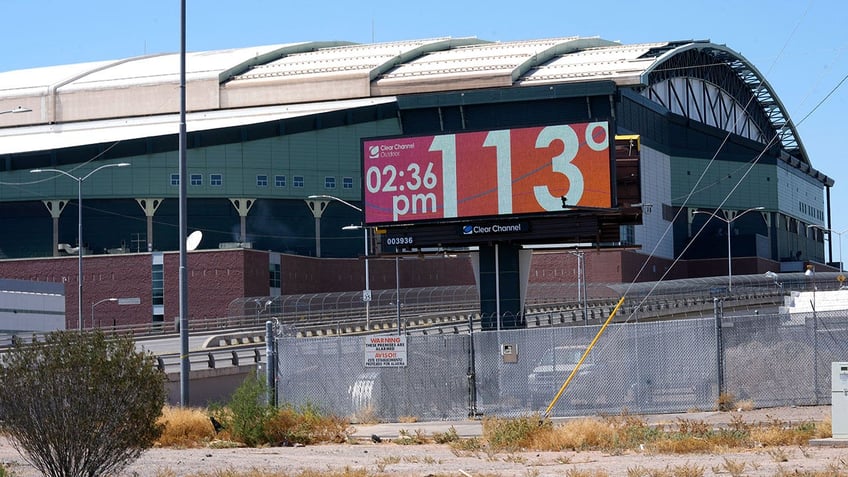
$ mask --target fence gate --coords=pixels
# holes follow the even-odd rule
[[[372,418],[382,421],[395,421],[404,416],[412,416],[424,420],[462,419],[468,417],[470,339],[468,335],[453,334],[449,335],[407,335],[407,366],[398,368],[388,367],[366,367],[366,336],[320,338],[278,338],[277,385],[278,402],[300,406],[308,403],[333,414],[350,417],[354,422]]]

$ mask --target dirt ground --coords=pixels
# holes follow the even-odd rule
[[[616,455],[599,452],[530,452],[465,455],[455,455],[448,445],[399,445],[390,441],[402,431],[431,435],[453,426],[460,435],[472,435],[479,431],[478,421],[368,425],[356,427],[355,444],[247,449],[152,449],[146,452],[121,475],[128,476],[187,475],[231,469],[244,470],[257,469],[295,474],[306,469],[318,470],[365,469],[369,475],[414,476],[442,475],[459,476],[543,476],[588,475],[595,470],[601,470],[611,476],[654,476],[664,469],[687,468],[689,472],[676,475],[743,475],[750,476],[811,475],[817,471],[828,472],[824,475],[848,475],[848,446],[848,442],[827,440],[806,446],[756,449],[718,454],[654,455],[639,450]],[[649,422],[675,422],[678,418],[701,421],[718,426],[728,423],[738,413],[746,422],[770,422],[776,419],[785,422],[820,421],[831,416],[830,406],[777,408],[738,412],[715,412],[646,416]],[[39,475],[5,440],[0,440],[0,459],[16,477],[33,477]],[[371,435],[381,436],[381,443],[371,442]]]

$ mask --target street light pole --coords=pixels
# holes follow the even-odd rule
[[[82,332],[83,326],[83,317],[82,308],[83,298],[82,294],[83,280],[83,254],[82,215],[82,183],[93,174],[103,169],[113,167],[122,167],[129,166],[129,163],[117,163],[113,164],[106,164],[96,168],[83,176],[75,176],[63,170],[50,168],[38,169],[29,170],[31,173],[54,172],[68,177],[76,181],[78,185],[78,235],[77,239],[78,251],[78,330]]]
[[[95,319],[94,310],[97,305],[101,303],[108,302],[114,302],[118,301],[118,298],[111,297],[113,298],[106,298],[98,301],[91,305],[91,328],[94,329],[95,327]]]
[[[839,252],[839,266],[840,276],[844,275],[843,274],[842,249],[842,234],[848,231],[848,229],[844,230],[840,232],[830,229],[814,224],[807,225],[807,228],[817,228],[821,230],[830,234],[830,239],[832,244],[832,234],[837,234],[839,238],[838,248]],[[832,257],[830,257],[830,258],[832,262]]]
[[[749,212],[764,209],[764,207],[760,206],[747,209],[737,215],[731,219],[727,219],[717,215],[715,212],[695,211],[694,214],[703,214],[710,215],[711,218],[715,218],[725,222],[727,226],[727,255],[728,277],[728,294],[732,293],[732,265],[731,242],[730,236],[731,232],[731,226],[732,222]]]
[[[365,289],[363,292],[362,298],[365,303],[366,323],[366,328],[370,330],[370,306],[371,296],[369,270],[369,255],[368,228],[365,226],[363,217],[363,226],[350,225],[342,227],[343,230],[355,230],[361,228],[364,230],[364,244],[365,278]],[[307,199],[322,199],[339,202],[361,213],[364,212],[362,208],[356,206],[349,202],[337,197],[329,195],[309,195]]]

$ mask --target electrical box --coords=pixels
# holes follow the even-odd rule
[[[840,438],[844,439],[848,438],[848,362],[832,362],[832,434],[833,438]]]
[[[516,344],[501,344],[501,352],[503,363],[517,363],[518,359],[518,349]]]

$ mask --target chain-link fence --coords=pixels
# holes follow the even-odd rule
[[[830,401],[830,369],[832,361],[848,361],[848,310],[805,315],[763,314],[724,316],[718,329],[715,317],[645,322],[613,323],[606,328],[550,412],[554,416],[628,412],[657,413],[716,408],[720,393],[751,401],[756,407],[826,404]],[[407,336],[407,366],[398,368],[365,367],[365,336],[343,336],[328,338],[278,337],[277,392],[280,401],[299,405],[310,403],[336,415],[392,421],[407,416],[425,420],[461,419],[470,415],[514,416],[546,410],[598,332],[601,326],[571,326],[524,329]]]
[[[447,335],[416,335],[407,337],[407,366],[398,368],[365,367],[364,337],[360,336],[341,337],[326,339],[281,338],[277,340],[278,354],[277,392],[282,401],[298,405],[309,403],[338,415],[385,420],[396,420],[406,415],[429,420],[457,419],[467,416],[469,387],[468,383],[470,344],[470,335],[451,334]]]

